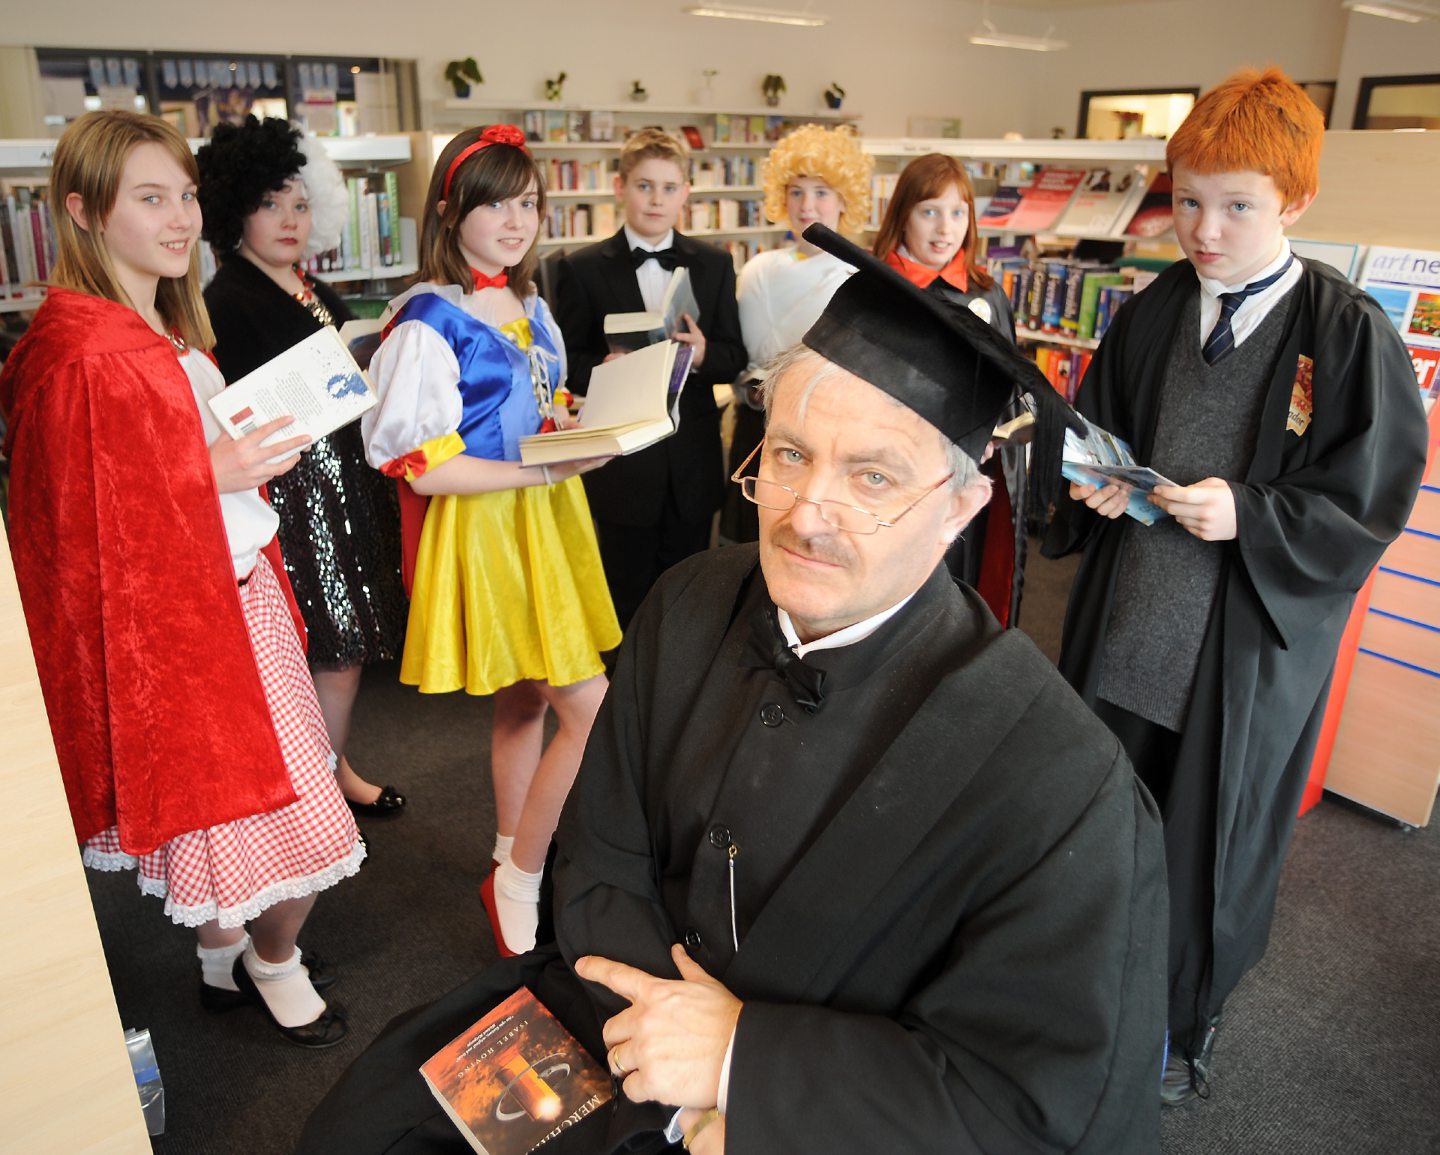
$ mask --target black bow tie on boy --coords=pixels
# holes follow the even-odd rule
[[[643,249],[639,247],[631,248],[630,254],[634,267],[638,268],[649,260],[654,260],[666,270],[671,271],[678,267],[686,264],[684,257],[673,245],[667,249],[655,251]]]
[[[1220,295],[1221,313],[1214,328],[1202,347],[1202,356],[1208,365],[1212,365],[1231,351],[1234,347],[1234,335],[1232,327],[1233,316],[1247,298],[1270,287],[1284,275],[1295,259],[1293,253],[1283,266],[1274,273],[1258,281],[1250,283],[1240,290]]]
[[[775,610],[762,606],[752,617],[752,650],[762,666],[771,666],[786,684],[797,704],[811,714],[817,712],[824,699],[825,670],[809,665],[794,653],[779,626]]]

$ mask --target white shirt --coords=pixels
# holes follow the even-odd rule
[[[1231,324],[1235,347],[1239,345],[1258,328],[1268,314],[1300,280],[1303,273],[1301,262],[1297,259],[1274,284],[1244,300],[1232,317]],[[1243,282],[1227,285],[1217,280],[1200,276],[1200,334],[1202,346],[1219,320],[1222,307],[1219,298],[1222,293],[1241,291],[1248,284],[1261,280],[1277,271],[1292,256],[1288,241],[1282,237],[1281,249],[1275,259]]]
[[[671,278],[671,272],[656,262],[647,260],[635,270],[637,281],[646,310],[658,311]],[[660,252],[673,246],[674,230],[670,230],[660,242],[653,244],[642,239],[627,224],[623,227],[628,249],[639,248],[646,251]]]
[[[279,517],[255,488],[236,492],[219,494],[222,516],[237,581],[245,579],[254,567],[260,552],[277,533]],[[206,402],[225,388],[225,382],[219,370],[205,354],[191,349],[179,359],[188,378],[201,418],[207,445],[214,444],[219,438],[228,436]]]

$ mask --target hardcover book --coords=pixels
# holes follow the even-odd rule
[[[593,1059],[528,989],[523,987],[430,1058],[419,1069],[428,1087],[474,1150],[482,1155],[523,1155],[585,1119],[614,1096],[609,1072]]]
[[[661,341],[616,359],[604,362],[593,370],[578,426],[523,437],[519,440],[522,465],[545,465],[594,457],[630,454],[670,436],[678,426],[678,401],[688,375],[693,353],[692,347],[671,341]]]

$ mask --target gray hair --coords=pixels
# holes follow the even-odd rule
[[[810,398],[818,386],[843,375],[854,376],[848,371],[807,346],[796,344],[778,354],[766,368],[766,375],[759,387],[760,397],[768,419],[772,408],[775,386],[782,377],[792,372],[804,372],[809,375],[799,402],[799,412],[803,417]],[[991,486],[990,479],[981,473],[978,463],[941,432],[936,430],[949,469],[954,473],[949,487],[957,493],[978,484],[987,489]],[[903,408],[903,403],[882,391],[887,400]]]

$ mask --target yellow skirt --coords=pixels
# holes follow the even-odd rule
[[[621,634],[608,589],[581,480],[573,477],[561,483],[472,495],[438,495],[429,502],[420,540],[400,679],[428,694],[464,689],[473,695],[487,695],[524,679],[542,680],[554,685],[573,684],[603,672],[599,653],[619,645]]]

